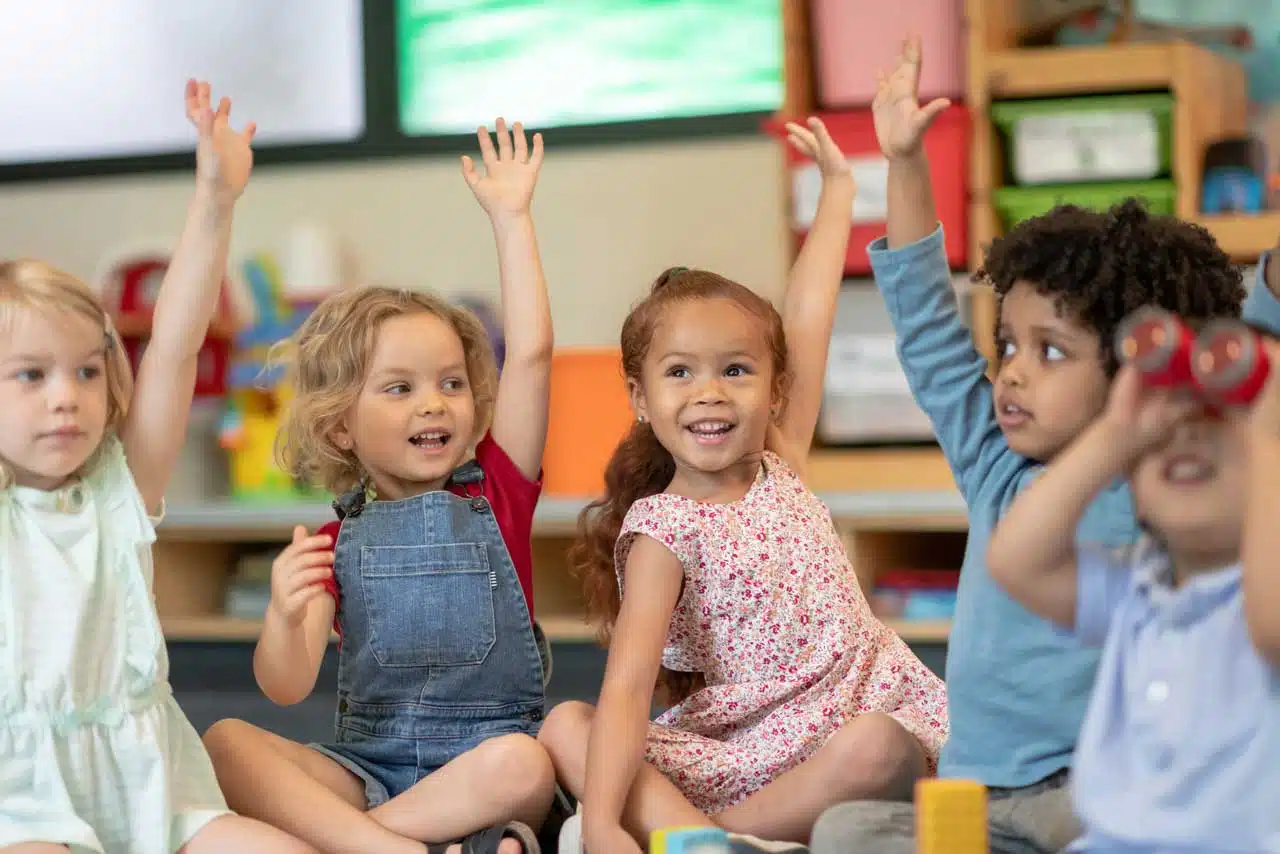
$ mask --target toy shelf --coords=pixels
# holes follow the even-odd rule
[[[816,450],[808,465],[807,480],[829,507],[863,585],[869,590],[881,570],[906,568],[955,569],[962,559],[967,523],[965,505],[938,450],[918,449]],[[296,524],[312,530],[335,517],[326,503],[247,504],[220,502],[169,505],[155,547],[157,605],[166,637],[175,643],[254,642],[262,622],[223,615],[223,603],[236,559],[243,549],[287,543]],[[567,571],[566,557],[585,499],[545,496],[539,504],[534,526],[534,594],[537,618],[552,641],[589,643],[595,636],[585,619],[576,584]],[[891,625],[910,643],[944,643],[950,626],[946,621],[891,621]]]
[[[1261,254],[1275,246],[1280,238],[1280,211],[1273,210],[1254,215],[1234,215],[1212,216],[1200,215],[1193,217],[1194,221],[1208,229],[1224,251],[1235,261],[1248,264],[1256,262]]]

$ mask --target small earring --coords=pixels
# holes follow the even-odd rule
[[[646,419],[643,415],[639,415],[637,418],[638,423],[642,423],[641,424],[645,423]]]

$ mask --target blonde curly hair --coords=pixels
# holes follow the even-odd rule
[[[133,376],[128,356],[106,310],[97,295],[80,279],[43,261],[31,259],[0,261],[0,327],[8,327],[21,312],[38,311],[56,317],[70,312],[85,318],[102,329],[106,351],[105,360],[105,375],[107,390],[106,436],[117,432],[127,412],[133,389]],[[14,473],[10,464],[0,459],[0,488],[6,488],[13,483]],[[90,469],[97,458],[96,450],[81,469]]]
[[[452,328],[461,341],[476,414],[476,440],[488,426],[496,393],[497,371],[495,356],[486,329],[473,313],[430,293],[373,286],[342,292],[323,300],[282,350],[288,368],[285,379],[292,393],[277,440],[277,455],[280,467],[298,480],[340,495],[360,482],[363,475],[362,466],[352,450],[344,450],[335,443],[333,435],[356,400],[365,381],[381,323],[393,317],[423,312],[437,316]]]

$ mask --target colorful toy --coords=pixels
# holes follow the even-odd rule
[[[1148,306],[1136,312],[1122,324],[1117,333],[1116,349],[1122,362],[1134,364],[1142,374],[1144,383],[1154,386],[1190,387],[1213,404],[1229,406],[1247,406],[1255,399],[1269,377],[1270,363],[1259,333],[1238,321],[1223,319],[1211,322],[1196,336],[1175,314]]]
[[[282,367],[271,363],[271,348],[294,333],[310,312],[311,306],[293,306],[286,300],[277,265],[269,256],[258,255],[243,264],[246,291],[252,298],[253,322],[236,335],[234,361],[229,374],[227,402],[218,441],[229,456],[232,497],[240,501],[293,501],[303,498],[320,498],[319,493],[294,481],[276,462],[275,449],[282,414],[293,392],[284,381]]]
[[[980,783],[972,780],[928,778],[917,781],[915,792],[917,847],[918,854],[989,854],[988,808],[987,789]]]
[[[1259,332],[1237,321],[1219,320],[1209,324],[1197,338],[1191,359],[1191,363],[1197,385],[1216,400],[1228,406],[1249,406],[1265,386],[1271,366]]]

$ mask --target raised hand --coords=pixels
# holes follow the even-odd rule
[[[229,98],[220,98],[216,111],[211,108],[210,85],[205,81],[188,80],[185,94],[186,114],[198,132],[197,153],[197,181],[214,191],[219,199],[232,202],[240,196],[248,181],[253,165],[251,142],[256,130],[255,122],[248,122],[242,131],[236,131],[231,127],[229,118],[231,103]]]
[[[874,123],[881,150],[887,158],[910,157],[919,151],[924,134],[938,115],[951,104],[946,98],[935,99],[923,107],[918,104],[918,88],[921,65],[921,40],[916,36],[905,41],[895,68],[887,77],[883,72],[878,74],[877,93],[872,106]]]
[[[1121,439],[1133,454],[1141,454],[1159,446],[1171,436],[1174,429],[1179,423],[1203,410],[1204,404],[1187,390],[1162,387],[1150,388],[1144,385],[1141,375],[1131,364],[1120,367],[1113,383],[1104,415],[1114,429],[1114,435]]]
[[[294,531],[293,540],[272,563],[270,607],[290,626],[298,626],[305,616],[307,604],[316,597],[326,593],[324,582],[332,577],[333,544],[327,535],[309,536],[303,526],[297,526]]]
[[[794,122],[787,122],[786,129],[789,143],[798,151],[814,160],[818,165],[824,179],[847,175],[851,175],[848,159],[832,139],[823,122],[816,117],[809,117],[806,127]]]
[[[543,142],[541,134],[534,133],[530,150],[522,124],[517,122],[509,133],[504,118],[497,118],[495,132],[497,139],[496,151],[487,127],[481,127],[476,131],[484,168],[483,176],[471,157],[464,155],[461,160],[463,177],[490,218],[525,214],[529,210],[543,156]]]

